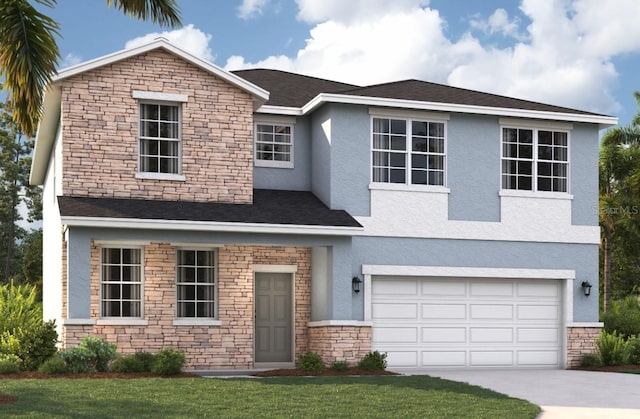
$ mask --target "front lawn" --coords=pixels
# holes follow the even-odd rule
[[[426,417],[535,418],[540,411],[538,406],[478,387],[427,376],[370,376],[366,377],[291,377],[243,379],[176,378],[172,379],[154,378],[126,379],[25,379],[9,380],[0,378],[0,396],[16,397],[15,403],[0,404],[0,412],[3,417],[27,416],[32,417],[189,417],[324,417],[346,417],[395,418]]]

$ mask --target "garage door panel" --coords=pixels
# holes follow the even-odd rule
[[[513,328],[502,328],[480,327],[470,327],[470,343],[512,343],[514,340],[514,335]]]
[[[467,329],[464,327],[424,327],[422,330],[422,337],[421,341],[424,343],[457,343],[461,344],[466,343],[466,337]]]
[[[507,304],[471,304],[470,307],[471,320],[487,320],[491,319],[496,320],[512,320],[514,315],[513,305]]]
[[[513,366],[513,351],[502,351],[498,350],[492,351],[472,351],[470,353],[470,366],[486,367],[491,366],[498,366],[502,367],[509,366]]]
[[[423,281],[421,287],[422,295],[427,297],[432,296],[439,296],[443,297],[445,296],[464,297],[466,294],[466,286],[464,282],[450,281]]]
[[[555,305],[519,305],[517,308],[517,320],[559,320],[559,315],[560,313],[559,306]]]
[[[544,365],[549,366],[559,366],[559,356],[558,351],[518,351],[517,356],[518,366],[540,366]]]
[[[412,280],[376,280],[372,286],[372,296],[380,295],[387,296],[418,296],[418,281],[414,279]]]
[[[466,364],[466,351],[423,351],[421,355],[423,367],[464,367]]]
[[[522,283],[516,285],[517,289],[517,297],[524,297],[547,298],[556,299],[559,297],[560,291],[559,285],[555,283],[541,282],[536,283]]]
[[[514,292],[513,291],[513,284],[509,282],[489,282],[485,283],[479,282],[470,284],[470,297],[512,297]]]
[[[411,368],[415,368],[419,367],[418,362],[418,350],[408,351],[399,351],[390,349],[388,350],[380,350],[387,353],[387,361],[389,366],[393,366],[401,368],[406,367]]]
[[[372,333],[372,341],[375,343],[385,344],[390,343],[418,343],[418,327],[376,327]]]
[[[555,327],[545,328],[524,328],[520,327],[522,328],[518,328],[517,334],[518,342],[525,343],[551,343],[560,344],[560,329]]]
[[[374,303],[372,306],[372,315],[373,319],[408,319],[417,320],[418,316],[418,307],[417,303]]]
[[[422,319],[428,320],[429,319],[458,320],[462,320],[466,319],[466,304],[444,304],[426,303],[421,305],[422,311]]]

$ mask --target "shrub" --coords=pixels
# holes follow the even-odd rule
[[[153,354],[146,352],[138,352],[133,355],[133,356],[143,364],[143,371],[146,372],[150,372],[152,368],[153,364],[155,360],[155,356]]]
[[[3,331],[5,332],[0,332],[0,355],[16,355],[20,348],[20,341],[13,333],[8,331]]]
[[[111,371],[119,373],[136,373],[149,371],[145,369],[145,365],[142,360],[134,355],[127,355],[120,357],[116,358],[111,365]]]
[[[627,344],[623,336],[616,332],[610,333],[603,331],[596,341],[598,352],[603,365],[608,366],[622,365],[622,364],[626,363],[628,357],[627,350]]]
[[[349,368],[349,366],[347,362],[345,361],[334,361],[332,364],[332,369],[342,372],[347,371]]]
[[[154,356],[154,360],[151,371],[155,374],[166,376],[179,374],[181,371],[186,361],[186,357],[182,351],[169,348],[165,348],[160,351]]]
[[[3,359],[1,360],[0,361],[0,375],[5,374],[12,374],[20,372],[20,368],[18,363],[8,359]]]
[[[601,366],[602,362],[599,357],[598,354],[593,353],[591,354],[586,354],[582,357],[580,362],[580,366],[585,368],[592,367]]]
[[[95,355],[87,348],[80,345],[59,353],[60,358],[65,362],[68,372],[73,373],[85,373],[95,371],[93,368]]]
[[[63,357],[59,354],[52,357],[47,360],[39,367],[38,371],[44,374],[62,374],[71,372],[70,368],[68,367],[67,363]]]
[[[0,286],[0,334],[7,332],[12,334],[19,329],[26,330],[30,330],[34,327],[42,323],[42,310],[40,305],[37,301],[37,290],[35,286],[26,284],[16,286],[12,283]]]
[[[89,369],[101,372],[105,372],[109,371],[109,365],[117,356],[116,345],[110,343],[104,339],[86,336],[81,342],[80,346],[85,348],[92,354],[92,358],[89,362]]]
[[[623,300],[619,300],[613,301],[610,310],[602,315],[602,319],[604,323],[604,330],[609,333],[617,332],[625,337],[636,336],[640,336],[640,303],[637,296],[629,296]]]
[[[640,365],[640,337],[636,336],[633,336],[627,340],[627,357],[628,357],[627,361],[629,364]]]
[[[56,347],[58,336],[55,325],[55,321],[52,320],[38,325],[34,327],[29,331],[25,331],[21,329],[18,333],[19,346],[16,355],[20,357],[22,361],[22,368],[26,370],[37,370],[41,364],[54,355],[57,351]]]
[[[381,353],[378,351],[373,351],[375,352],[370,352],[364,356],[364,358],[359,362],[358,366],[360,369],[373,371],[378,370],[382,370],[386,369],[387,365],[387,353]]]
[[[298,363],[298,368],[303,371],[310,372],[321,372],[325,370],[325,366],[320,355],[314,352],[307,352],[300,356]]]

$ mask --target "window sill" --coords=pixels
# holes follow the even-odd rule
[[[186,181],[186,176],[178,174],[160,173],[143,172],[139,172],[135,174],[135,178],[139,179],[160,180],[182,181]]]
[[[568,193],[560,192],[532,191],[514,190],[502,190],[498,193],[500,197],[511,197],[534,198],[551,199],[568,200],[572,200],[574,196]]]
[[[132,318],[131,319],[127,318],[105,318],[103,319],[99,319],[96,321],[96,325],[104,325],[125,326],[148,326],[148,320]]]
[[[186,318],[182,318],[180,319],[174,319],[173,324],[175,326],[221,326],[222,322],[219,320],[212,319]]]
[[[369,183],[369,190],[377,190],[400,191],[414,192],[433,193],[438,193],[449,194],[451,189],[441,186],[423,185],[408,185],[404,184],[382,183]]]
[[[293,169],[295,165],[291,162],[276,162],[272,161],[254,160],[254,166],[257,167],[272,168]]]

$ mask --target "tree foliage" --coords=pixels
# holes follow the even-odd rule
[[[23,133],[30,137],[34,135],[41,112],[43,95],[46,87],[51,81],[56,69],[60,54],[55,38],[59,35],[59,23],[35,9],[34,3],[51,8],[56,6],[56,0],[1,0],[0,5],[0,78],[4,79],[2,87],[8,91],[8,102],[14,111],[13,117]],[[132,17],[148,20],[166,26],[179,26],[181,22],[176,0],[107,0],[107,6],[113,6]]]

